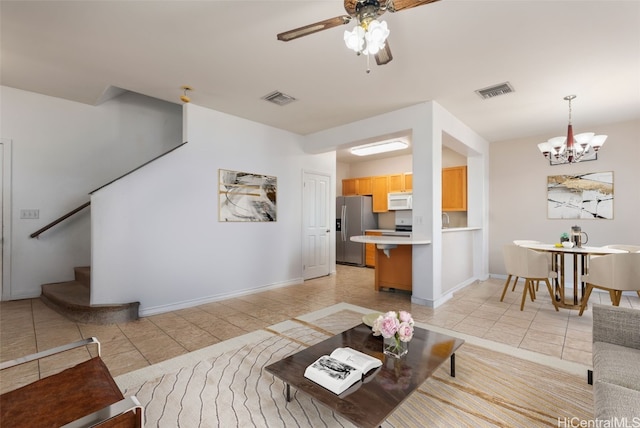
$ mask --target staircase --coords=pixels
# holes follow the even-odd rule
[[[110,324],[138,320],[138,312],[139,302],[110,305],[90,305],[90,287],[91,267],[75,267],[75,280],[67,282],[43,284],[42,289],[41,300],[49,307],[66,317],[76,322],[94,324]]]

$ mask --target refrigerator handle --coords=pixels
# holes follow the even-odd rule
[[[342,241],[344,242],[346,241],[348,224],[347,215],[347,206],[343,204],[342,209],[342,229],[341,227]]]

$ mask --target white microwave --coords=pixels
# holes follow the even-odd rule
[[[388,193],[388,210],[412,210],[412,193],[402,192],[404,193]]]

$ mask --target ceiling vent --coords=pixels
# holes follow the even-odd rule
[[[278,91],[275,91],[261,98],[265,100],[271,102],[280,106],[283,106],[297,100],[295,98]]]
[[[492,98],[498,96],[514,92],[513,87],[507,82],[503,83],[475,91],[481,98],[486,99]]]

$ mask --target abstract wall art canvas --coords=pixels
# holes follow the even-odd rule
[[[600,172],[571,175],[558,175],[548,176],[547,181],[548,211],[548,218],[553,219],[613,219],[613,209],[614,191],[613,172]]]
[[[219,169],[219,221],[224,222],[273,222],[277,220],[276,200],[277,186],[277,178],[273,176],[221,169]]]

